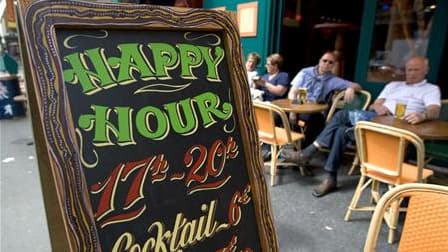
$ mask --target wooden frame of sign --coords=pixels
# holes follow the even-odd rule
[[[21,43],[39,164],[53,251],[279,251],[272,218],[272,213],[260,159],[255,120],[242,59],[238,32],[232,17],[222,11],[191,9],[180,9],[156,6],[113,4],[45,0],[36,2],[19,1]]]

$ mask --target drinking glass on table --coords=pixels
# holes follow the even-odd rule
[[[301,104],[305,104],[307,101],[307,89],[305,88],[299,88],[298,90],[298,94],[299,98],[298,99],[300,103]]]
[[[394,114],[396,118],[401,119],[404,117],[406,110],[407,105],[405,100],[401,99],[399,99],[396,101],[395,112]]]

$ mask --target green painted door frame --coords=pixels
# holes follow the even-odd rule
[[[360,41],[358,49],[358,53],[355,74],[355,81],[361,84],[363,88],[371,92],[374,98],[376,97],[383,88],[386,83],[372,82],[367,81],[367,72],[369,64],[369,55],[373,37],[377,0],[365,0],[361,28]],[[427,77],[429,82],[436,83],[439,71],[443,71],[440,67],[443,52],[446,42],[446,35],[448,31],[448,1],[444,0],[437,0],[437,7],[433,17],[433,24],[429,40],[427,54],[430,64],[430,70]],[[442,87],[442,82],[437,84]]]
[[[270,21],[271,26],[270,29],[270,34],[273,34],[271,42],[270,40],[269,50],[269,54],[279,52],[280,46],[282,26],[283,19],[284,5],[284,1],[275,1],[271,0],[271,5],[272,7]]]

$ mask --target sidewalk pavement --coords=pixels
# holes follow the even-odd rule
[[[51,251],[50,243],[40,182],[30,121],[29,117],[23,117],[10,120],[0,120],[0,202],[1,220],[0,230],[1,234],[0,247],[0,251],[16,252],[31,251]]]
[[[364,245],[371,215],[370,213],[353,213],[353,221],[347,222],[343,220],[345,212],[350,201],[359,176],[347,176],[347,166],[340,170],[339,190],[317,200],[311,194],[312,189],[319,184],[322,174],[321,169],[315,168],[315,177],[302,177],[297,170],[288,168],[279,170],[277,183],[276,187],[267,186],[270,192],[276,230],[282,252],[292,252],[303,251],[308,252],[331,251],[340,252],[361,251]],[[31,251],[41,252],[51,251],[44,206],[30,121],[29,116],[10,120],[0,120],[0,178],[1,230],[0,251],[16,252]],[[397,246],[386,244],[387,230],[383,228],[382,233],[384,238],[380,238],[378,245],[378,251],[395,251]],[[312,161],[312,166],[322,166],[323,156]],[[269,181],[269,167],[265,167],[266,181]],[[344,165],[349,166],[351,159],[347,159]]]

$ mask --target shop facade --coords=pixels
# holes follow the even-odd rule
[[[256,26],[256,31],[249,34],[242,34],[241,40],[244,53],[257,52],[261,55],[262,61],[258,67],[260,72],[264,70],[265,59],[270,53],[279,52],[285,59],[284,71],[288,72],[292,77],[303,67],[316,64],[322,52],[335,50],[342,57],[336,73],[341,76],[358,82],[376,97],[385,84],[392,80],[404,79],[404,62],[412,55],[428,56],[430,67],[428,80],[439,85],[442,91],[442,98],[448,99],[448,82],[447,71],[443,71],[448,57],[447,37],[448,33],[448,1],[440,0],[358,0],[336,1],[314,0],[310,1],[300,0],[267,1],[227,0],[204,0],[203,9],[224,9],[235,13],[243,30]],[[256,5],[256,16],[244,7]]]

